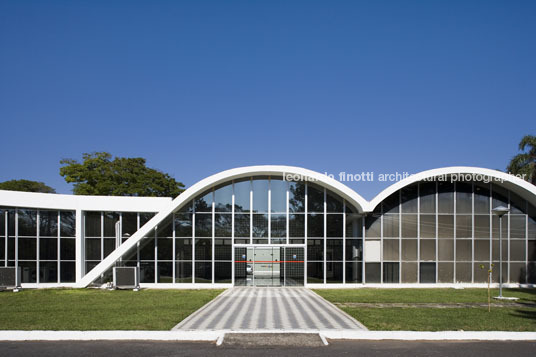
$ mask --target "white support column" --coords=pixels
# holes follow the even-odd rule
[[[326,190],[324,187],[323,192],[323,233],[324,239],[323,237],[324,252],[323,256],[324,266],[324,284],[327,284],[327,211],[326,194]]]
[[[76,263],[75,261],[76,269],[76,282],[78,283],[82,278],[85,274],[85,270],[84,237],[83,233],[84,231],[84,224],[83,213],[81,209],[76,209],[76,217],[75,236],[76,234],[75,243],[75,253]]]
[[[57,283],[61,283],[61,246],[61,222],[60,211],[57,211],[57,228],[58,226],[57,233]]]
[[[40,282],[40,210],[37,210],[36,213],[36,283],[39,284]]]
[[[308,259],[308,208],[308,184],[304,182],[305,189],[304,206],[304,235],[305,239],[304,258],[304,284],[305,288],[308,284],[307,281],[308,273],[307,269]]]
[[[342,248],[343,252],[342,258],[343,268],[342,273],[343,271],[343,284],[346,284],[346,200],[343,200],[343,240],[343,244]]]

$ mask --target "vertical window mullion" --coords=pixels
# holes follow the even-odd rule
[[[36,283],[39,284],[40,282],[40,258],[41,260],[40,253],[40,210],[37,210],[36,215],[36,267]]]

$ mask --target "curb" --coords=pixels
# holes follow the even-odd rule
[[[164,341],[205,341],[216,342],[223,341],[225,333],[257,333],[261,334],[270,333],[304,333],[319,334],[322,339],[369,340],[398,340],[413,341],[420,340],[439,341],[443,340],[460,341],[536,341],[536,332],[483,331],[440,331],[436,332],[422,331],[366,331],[344,330],[231,330],[191,331],[40,331],[5,330],[0,332],[0,341],[69,341],[76,340],[80,341],[103,340],[141,340]]]

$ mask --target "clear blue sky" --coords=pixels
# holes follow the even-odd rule
[[[146,157],[150,166],[168,173],[189,186],[208,175],[234,167],[258,164],[280,164],[300,166],[322,172],[414,172],[443,166],[466,165],[504,169],[524,134],[536,134],[536,1],[187,1],[5,1],[0,1],[0,181],[23,178],[43,181],[63,194],[72,190],[59,174],[60,158],[80,159],[83,152],[108,151],[117,156]],[[375,182],[347,184],[369,200],[389,183]]]

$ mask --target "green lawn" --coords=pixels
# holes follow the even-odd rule
[[[327,299],[361,322],[371,330],[399,330],[432,331],[454,330],[477,331],[489,330],[512,331],[536,331],[536,307],[532,306],[512,306],[507,302],[491,301],[508,307],[492,307],[490,314],[485,307],[480,306],[457,308],[449,307],[449,304],[463,303],[474,304],[487,304],[487,289],[465,289],[461,290],[447,289],[360,289],[326,290],[320,289],[314,291]],[[502,295],[519,297],[518,302],[522,304],[536,304],[536,289],[505,289]],[[413,307],[370,307],[352,306],[352,303],[405,303],[409,304],[430,303],[441,304],[441,308],[411,306]],[[496,296],[499,290],[492,290],[492,296]]]
[[[0,292],[0,330],[168,330],[205,304],[220,294],[224,290],[142,290],[137,292],[124,290],[111,291],[92,289],[41,289],[37,290],[26,290],[16,293],[9,291]]]

